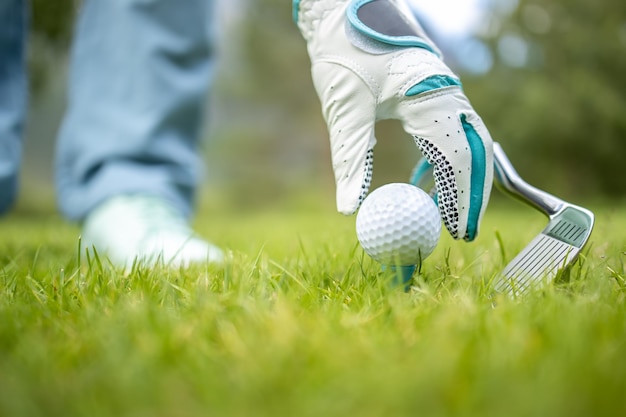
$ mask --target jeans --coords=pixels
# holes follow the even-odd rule
[[[3,0],[0,4],[0,214],[8,210],[14,201],[17,193],[19,169],[22,151],[22,145],[21,141],[26,110],[27,94],[27,87],[25,45],[25,35],[27,24],[27,9],[22,0]]]
[[[79,221],[98,205],[110,197],[122,194],[147,194],[161,197],[171,203],[185,215],[190,215],[201,170],[201,159],[197,151],[205,99],[214,67],[211,22],[213,2],[208,0],[86,0],[79,15],[71,56],[67,111],[58,136],[55,166],[58,203],[63,214],[70,219]],[[19,135],[23,110],[19,105],[26,95],[25,83],[8,82],[15,91],[15,106],[0,106],[0,149],[7,140]],[[9,49],[1,48],[0,62],[9,62],[15,78],[23,77],[23,66],[15,64],[22,57]],[[22,44],[26,30],[13,29],[14,43]],[[1,121],[13,113],[13,128],[7,129]],[[2,0],[22,10],[24,0]],[[0,22],[0,27],[15,25],[16,20]],[[0,201],[6,200],[2,190]],[[17,159],[9,155],[14,165]]]

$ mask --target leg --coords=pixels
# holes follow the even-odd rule
[[[203,105],[212,69],[211,48],[207,26],[212,1],[202,0],[96,0],[87,0],[80,16],[72,57],[68,111],[60,134],[56,164],[59,205],[63,213],[70,219],[81,220],[97,206],[113,196],[124,194],[149,194],[165,199],[185,215],[189,215],[200,169],[200,161],[196,152]]]
[[[27,21],[26,5],[25,0],[5,0],[0,3],[0,214],[8,210],[14,201],[17,193],[19,168],[21,159],[23,125],[25,117],[27,102],[27,80],[25,58],[25,45]]]
[[[212,2],[205,0],[87,0],[80,16],[72,57],[68,111],[61,130],[56,161],[58,197],[61,210],[70,219],[83,221],[83,241],[109,257],[116,264],[128,266],[136,259],[152,264],[158,261],[179,266],[198,261],[221,261],[221,251],[193,234],[185,219],[191,213],[194,194],[199,177],[200,161],[197,151],[203,105],[212,71],[212,52],[208,27]]]

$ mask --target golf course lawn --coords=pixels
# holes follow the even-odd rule
[[[457,242],[444,234],[434,253],[426,260],[408,292],[389,284],[392,277],[366,256],[356,240],[353,217],[340,216],[330,205],[304,201],[239,211],[209,204],[202,206],[194,224],[198,232],[226,250],[228,260],[223,267],[200,265],[188,269],[148,268],[138,263],[127,272],[110,265],[103,255],[80,247],[78,226],[66,222],[51,210],[20,209],[0,220],[0,416],[317,416],[626,416],[626,205],[605,204],[587,205],[596,215],[596,226],[589,243],[568,275],[556,283],[519,301],[491,295],[490,286],[494,277],[547,223],[544,217],[518,203],[501,201],[489,207],[476,242]]]

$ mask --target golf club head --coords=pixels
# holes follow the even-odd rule
[[[515,296],[520,296],[534,288],[550,283],[563,270],[572,264],[589,239],[594,225],[594,214],[586,209],[561,200],[554,196],[527,184],[517,173],[501,147],[498,143],[494,143],[495,178],[497,187],[508,195],[525,202],[543,213],[550,219],[545,229],[530,242],[505,268],[496,279],[495,291]]]

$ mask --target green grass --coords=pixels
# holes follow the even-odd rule
[[[182,270],[137,267],[127,274],[110,266],[104,259],[78,251],[78,228],[47,212],[19,211],[0,221],[0,416],[449,416],[613,416],[626,414],[626,229],[625,207],[593,206],[598,222],[589,246],[572,270],[568,280],[520,301],[501,299],[494,309],[487,290],[490,279],[546,225],[542,217],[515,203],[490,206],[477,243],[467,244],[444,237],[408,293],[388,285],[389,278],[360,250],[354,234],[354,218],[337,215],[330,205],[304,202],[252,211],[233,211],[219,205],[202,208],[196,225],[200,232],[230,251],[226,268],[198,267]]]

